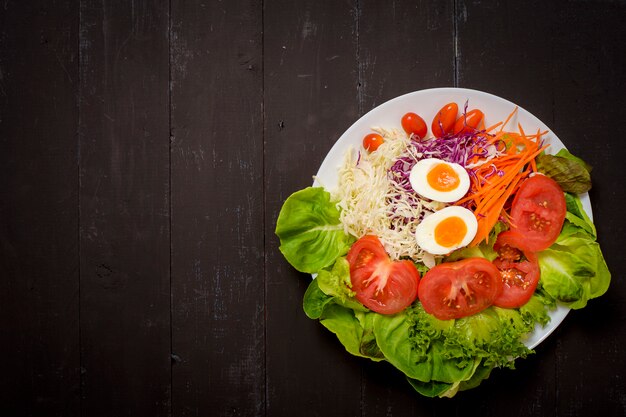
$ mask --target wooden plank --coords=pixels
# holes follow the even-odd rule
[[[168,80],[169,76],[168,31],[168,1],[141,2],[137,1],[113,3],[95,0],[83,1],[80,8],[80,217],[81,317],[82,413],[90,416],[131,415],[161,416],[170,414],[170,371],[169,172]]]
[[[302,297],[310,281],[310,276],[296,272],[284,259],[278,249],[279,243],[274,233],[276,218],[285,199],[292,193],[309,185],[321,162],[333,144],[359,115],[356,44],[358,10],[355,2],[296,2],[272,0],[264,3],[264,23],[265,188],[266,192],[265,243],[266,318],[267,416],[361,415],[361,366],[363,361],[348,354],[335,337],[317,322],[307,318],[302,311]]]
[[[459,1],[456,6],[457,34],[457,72],[458,86],[485,91],[510,100],[525,108],[550,126],[552,121],[552,109],[553,91],[551,66],[551,15],[556,7],[550,2],[516,2],[500,1],[487,6],[473,2]],[[557,334],[539,346],[536,354],[526,359],[518,359],[515,370],[495,370],[474,393],[460,394],[453,407],[458,410],[468,407],[483,410],[485,415],[553,415],[555,407],[556,359],[558,352]]]
[[[0,318],[0,354],[4,359],[0,390],[0,415],[78,415],[79,407],[78,242],[78,184],[76,131],[78,122],[77,107],[78,73],[78,16],[77,1],[56,1],[54,6],[45,1],[5,2],[0,10]]]
[[[172,261],[173,351],[176,356],[172,372],[173,384],[173,415],[256,416],[265,413],[264,287],[263,274],[263,216],[262,3],[255,0],[238,1],[201,3],[172,2],[172,91],[172,151]]]
[[[611,86],[623,85],[625,64],[623,46],[626,33],[619,21],[624,14],[624,5],[583,2],[563,8],[548,2],[499,2],[489,7],[463,1],[459,7],[459,84],[485,90],[515,101],[547,123],[571,150],[597,167],[593,172],[594,188],[591,193],[599,239],[614,277],[620,274],[618,247],[608,245],[611,234],[624,229],[624,220],[618,210],[626,200],[623,190],[617,193],[613,187],[616,171],[622,170],[615,155],[624,153],[623,141],[614,138],[615,127],[608,121],[621,120],[624,116],[622,93]],[[584,415],[623,415],[624,387],[618,369],[624,369],[624,358],[619,352],[624,342],[624,309],[617,307],[624,292],[618,286],[580,312],[572,312],[553,335],[539,346],[534,357],[519,364],[523,372],[516,371],[500,376],[492,376],[484,388],[493,387],[493,399],[489,408],[493,415]],[[490,22],[478,26],[474,22]]]
[[[554,30],[551,17],[557,6],[551,2],[532,1],[524,2],[498,1],[488,7],[474,2],[459,1],[456,8],[457,18],[457,55],[456,59],[458,86],[480,90],[497,95],[516,103],[528,110],[550,126],[553,120],[552,107],[552,98],[555,93],[551,68],[553,53],[550,42]],[[489,24],[477,25],[476,22],[489,22]]]
[[[359,2],[359,43],[358,47],[359,67],[359,78],[362,84],[360,99],[363,113],[390,99],[409,92],[430,88],[454,86],[454,28],[453,15],[454,9],[452,1],[394,1],[391,5],[373,0],[364,0]]]
[[[358,67],[362,85],[359,103],[362,114],[392,98],[413,91],[435,87],[450,86],[454,85],[453,2],[421,1],[396,1],[390,4],[373,0],[359,1]],[[433,414],[434,403],[416,393],[406,380],[403,373],[386,364],[366,362],[363,378],[363,416]]]
[[[612,275],[612,283],[607,293],[602,297],[592,301],[581,311],[574,312],[568,316],[565,328],[559,341],[559,354],[557,358],[557,408],[559,415],[593,416],[623,416],[625,412],[626,390],[624,375],[626,360],[623,350],[626,340],[626,308],[623,301],[626,297],[626,287],[621,283],[626,271],[622,237],[626,231],[623,209],[626,205],[626,190],[620,183],[625,176],[624,164],[626,145],[621,134],[622,121],[626,119],[626,109],[624,105],[624,86],[626,82],[626,28],[623,23],[626,7],[623,2],[578,2],[557,10],[553,16],[552,69],[554,87],[554,129],[572,152],[582,157],[594,167],[592,173],[593,187],[590,194],[599,241]],[[568,22],[564,26],[555,22]]]

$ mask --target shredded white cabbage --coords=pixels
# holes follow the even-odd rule
[[[423,199],[414,193],[406,191],[391,181],[389,169],[398,158],[415,151],[406,133],[395,130],[389,131],[378,128],[374,130],[384,137],[384,142],[375,152],[357,151],[350,149],[346,151],[343,165],[339,170],[339,179],[337,188],[332,192],[334,199],[342,209],[340,216],[345,232],[359,238],[367,234],[374,234],[380,239],[391,259],[411,258],[415,262],[421,262],[431,268],[435,263],[434,256],[420,249],[414,235],[418,223],[427,215],[441,208],[445,204]]]

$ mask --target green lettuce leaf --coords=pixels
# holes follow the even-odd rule
[[[405,374],[409,378],[424,382],[428,382],[433,380],[448,383],[469,379],[473,370],[473,361],[470,363],[460,358],[449,358],[444,355],[444,347],[442,341],[434,340],[427,347],[422,345],[422,349],[413,349],[415,341],[409,336],[415,332],[412,326],[412,320],[404,312],[394,315],[377,315],[374,320],[374,331],[378,344],[386,359]]]
[[[303,302],[303,310],[308,317],[312,319],[319,319],[322,315],[327,305],[333,302],[333,297],[329,296],[322,291],[319,286],[319,282],[316,280],[312,280],[307,289],[304,295]]]
[[[471,378],[465,381],[461,381],[458,388],[458,391],[463,391],[474,388],[480,385],[481,382],[489,377],[492,370],[493,370],[493,366],[486,365],[482,362],[478,364],[478,365]],[[441,396],[449,396],[448,393],[443,393],[445,394]]]
[[[581,229],[592,236],[594,238],[596,238],[596,230],[595,226],[582,207],[582,203],[579,197],[570,193],[566,193],[565,195],[567,211],[566,214],[566,219],[575,226]]]
[[[333,303],[330,303],[324,310],[320,320],[321,324],[337,336],[339,340],[348,352],[356,356],[365,356],[360,353],[360,347],[363,334],[363,329],[360,323],[356,318],[353,311]]]
[[[327,193],[309,187],[286,204],[280,214],[295,212],[278,220],[277,233],[281,239],[281,251],[302,270],[317,272],[317,276],[310,284],[304,296],[303,307],[308,317],[318,320],[334,334],[349,353],[376,361],[386,360],[405,374],[408,381],[418,393],[430,397],[451,397],[462,391],[476,387],[487,378],[495,367],[514,368],[516,358],[523,358],[532,353],[523,343],[535,326],[548,324],[550,318],[548,311],[557,301],[573,308],[583,308],[588,301],[606,292],[610,282],[610,274],[596,239],[596,229],[576,195],[566,194],[567,212],[562,231],[557,240],[549,249],[538,253],[541,276],[538,287],[528,303],[517,309],[506,309],[492,306],[475,315],[455,320],[439,320],[425,312],[419,300],[399,314],[383,315],[368,310],[355,299],[350,280],[349,265],[344,256],[353,240],[338,227],[339,212]],[[454,252],[447,260],[477,256],[493,260],[497,255],[493,250],[494,234],[487,244]],[[323,262],[305,258],[305,254],[310,250],[320,252],[315,256],[326,258]],[[314,211],[314,215],[306,215],[299,210]],[[497,231],[506,229],[502,223]]]
[[[582,204],[577,196],[566,194],[566,201],[568,210],[562,231],[554,244],[549,248],[538,253],[538,257],[541,274],[540,282],[541,288],[546,294],[573,309],[583,308],[589,300],[600,296],[606,292],[610,284],[611,276],[599,245],[596,241],[596,230],[593,224],[582,208]]]
[[[355,311],[355,316],[360,323],[363,329],[363,333],[360,346],[360,353],[366,357],[376,361],[385,359],[384,356],[377,343],[374,331],[374,323],[375,317],[379,314],[371,312],[366,313],[359,311]]]
[[[354,292],[350,290],[351,285],[349,271],[349,263],[342,257],[336,261],[332,268],[320,271],[316,278],[311,281],[304,296],[303,303],[303,308],[307,316],[312,319],[319,319],[322,324],[337,336],[348,352],[354,355],[369,358],[375,361],[383,360],[384,356],[378,347],[373,330],[373,319],[376,314],[361,305],[354,297]]]
[[[350,267],[348,262],[345,257],[339,257],[330,270],[326,269],[320,271],[316,277],[319,287],[326,295],[334,297],[334,302],[341,305],[352,309],[356,311],[370,311],[354,298],[355,292],[351,290],[352,286],[350,278]]]
[[[588,300],[598,297],[605,293],[609,287],[611,276],[599,245],[590,234],[579,234],[561,237],[550,248],[538,253],[542,287],[549,295],[573,309],[579,309],[586,306]]]
[[[275,231],[280,240],[280,250],[291,265],[300,272],[316,273],[322,269],[334,263],[339,256],[345,255],[354,241],[353,237],[345,234],[339,219],[340,212],[335,203],[331,202],[329,193],[320,187],[308,187],[293,194],[286,200],[279,214]]]
[[[348,352],[355,356],[367,358],[376,361],[382,361],[384,357],[378,346],[373,333],[373,317],[375,313],[369,313],[357,312],[337,304],[331,303],[326,306],[320,319],[321,324],[337,336],[338,339]]]
[[[458,391],[459,382],[453,383],[447,383],[436,381],[432,381],[424,382],[414,379],[407,377],[407,380],[416,391],[422,395],[430,398],[435,397],[439,397],[443,396],[447,393],[452,393],[453,396]]]

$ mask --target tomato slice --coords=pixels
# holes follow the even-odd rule
[[[538,174],[525,180],[521,185],[512,203],[511,210],[511,228],[523,235],[526,248],[530,251],[536,252],[546,249],[554,243],[560,233],[566,213],[566,204],[563,191],[555,181],[547,176]]]
[[[454,127],[458,112],[458,105],[453,102],[449,103],[442,107],[433,120],[431,127],[432,133],[435,137],[439,138],[451,133]]]
[[[420,139],[422,139],[426,136],[427,130],[427,126],[424,120],[420,116],[415,113],[409,112],[402,117],[401,122],[403,129],[409,136],[412,134],[416,136]]]
[[[422,279],[419,286],[419,298],[426,312],[441,320],[456,319],[475,314],[490,306],[502,290],[502,280],[498,268],[491,262],[483,258],[467,258],[459,261],[441,264],[434,267],[427,272]]]
[[[366,235],[353,244],[347,255],[347,259],[350,265],[350,273],[352,285],[352,290],[356,292],[355,297],[365,306],[373,311],[383,314],[394,314],[403,310],[414,302],[417,297],[420,274],[411,261],[391,261],[378,237],[371,235]]]
[[[454,134],[470,132],[477,130],[484,117],[483,111],[477,109],[473,109],[460,117],[456,120],[453,131]]]
[[[525,245],[525,238],[518,232],[509,230],[501,233],[498,236],[494,248],[498,253],[498,257],[492,262],[500,271],[503,285],[501,294],[494,300],[493,304],[500,307],[509,308],[515,308],[520,307],[527,303],[536,289],[540,275],[540,270],[537,258],[535,254],[527,249]]]

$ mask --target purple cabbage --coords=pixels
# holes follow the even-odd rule
[[[411,144],[416,152],[412,153],[418,157],[408,156],[403,156],[396,160],[389,170],[389,176],[399,187],[408,192],[413,192],[409,179],[411,170],[418,160],[429,158],[436,158],[466,167],[471,159],[476,156],[481,157],[486,157],[488,153],[487,148],[489,144],[488,139],[489,134],[485,135],[485,131],[476,131],[449,135],[439,138],[432,138],[421,141],[412,140]],[[490,175],[503,175],[494,168],[494,172]],[[468,170],[468,175],[473,176],[472,170]],[[496,148],[500,147],[504,144],[496,144]]]

